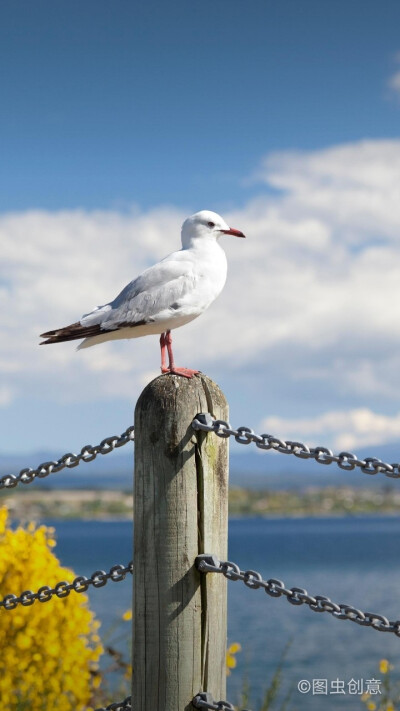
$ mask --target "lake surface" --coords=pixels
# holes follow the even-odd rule
[[[288,710],[330,711],[365,708],[359,693],[349,694],[352,680],[366,688],[368,680],[381,680],[383,675],[379,671],[379,659],[388,658],[395,667],[392,677],[400,678],[400,638],[346,621],[337,620],[327,613],[316,614],[306,606],[293,606],[283,597],[275,599],[258,590],[249,590],[243,583],[228,581],[229,616],[228,642],[240,642],[243,651],[237,655],[238,664],[228,680],[228,701],[237,704],[244,676],[248,677],[252,695],[250,710],[258,711],[263,690],[267,687],[285,645],[291,641],[282,672],[282,698],[292,688]],[[326,595],[335,602],[349,604],[363,611],[380,613],[392,620],[400,619],[400,521],[396,518],[361,517],[357,518],[268,519],[246,518],[229,520],[229,558],[242,568],[258,570],[265,578],[279,578],[289,587],[303,587],[312,595]],[[77,574],[89,574],[98,569],[107,569],[116,563],[128,563],[132,556],[132,526],[131,522],[59,521],[54,523],[57,533],[57,553],[63,564],[72,567]],[[106,630],[131,604],[132,581],[130,575],[123,583],[114,583],[90,592],[91,605]],[[309,693],[299,693],[297,686],[302,679],[311,685]],[[328,693],[312,694],[313,680],[323,680],[319,687]],[[332,693],[340,689],[346,693]]]

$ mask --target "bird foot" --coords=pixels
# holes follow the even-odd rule
[[[169,374],[167,373],[177,375],[191,379],[194,375],[201,373],[199,372],[201,371],[186,368],[172,367],[174,368],[162,368],[162,373]]]

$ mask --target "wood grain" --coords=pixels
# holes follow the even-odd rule
[[[192,709],[191,700],[199,691],[210,691],[216,699],[225,698],[226,606],[226,580],[220,575],[200,575],[193,565],[198,553],[215,553],[221,560],[227,557],[228,479],[228,440],[193,430],[190,425],[195,415],[206,411],[221,419],[228,420],[228,407],[224,396],[216,384],[207,377],[201,374],[191,379],[170,375],[160,376],[147,386],[138,400],[135,412],[135,497],[134,520],[134,571],[133,710],[138,711],[181,711]]]

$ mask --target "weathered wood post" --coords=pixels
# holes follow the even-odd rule
[[[224,396],[216,384],[207,377],[201,374],[189,380],[175,375],[162,375],[146,386],[138,401],[135,412],[134,561],[133,674],[132,703],[134,711],[182,711],[192,709],[191,699],[200,691],[210,691],[216,699],[224,699],[226,688],[225,660],[226,644],[226,580],[222,575],[200,574],[193,564],[199,553],[215,553],[221,560],[227,557],[228,477],[228,440],[217,438],[213,433],[195,432],[191,426],[194,415],[207,411],[219,419],[228,420],[228,407]]]

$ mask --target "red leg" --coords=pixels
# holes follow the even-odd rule
[[[179,368],[175,366],[173,354],[172,349],[172,339],[171,332],[167,331],[161,335],[160,341],[161,351],[161,358],[162,360],[161,369],[163,373],[169,373],[179,375],[185,377],[190,378],[199,373],[199,371],[186,368]],[[165,353],[165,347],[168,351],[169,367],[166,366]]]
[[[164,373],[169,372],[169,369],[167,368],[166,361],[166,333],[162,333],[160,337],[161,359],[161,372]]]

